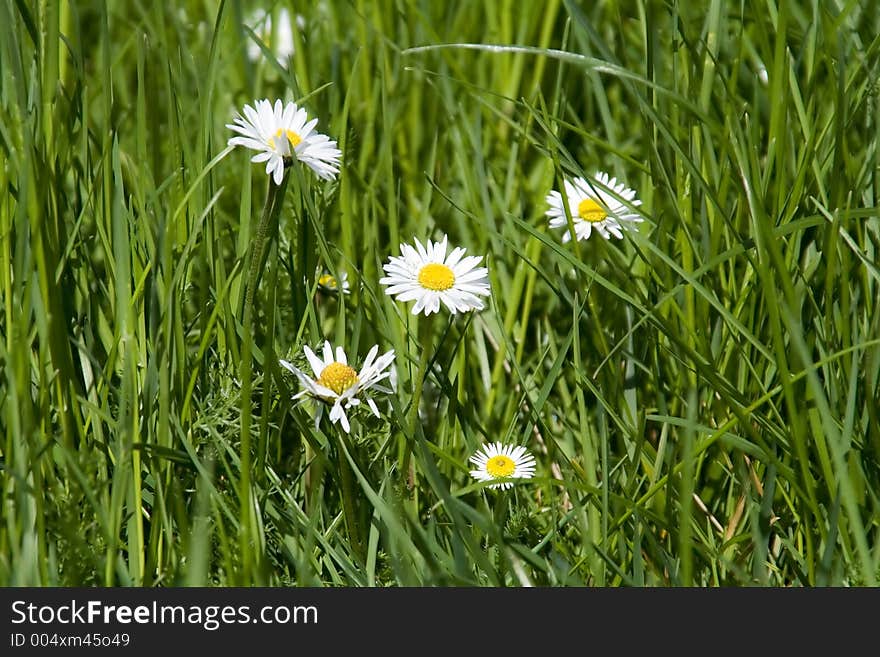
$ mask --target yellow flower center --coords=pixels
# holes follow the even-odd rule
[[[451,268],[443,264],[431,263],[423,266],[420,270],[418,276],[418,282],[424,288],[436,291],[443,291],[452,288],[455,282],[455,276]]]
[[[515,473],[515,463],[510,457],[503,455],[496,455],[488,460],[486,464],[486,471],[494,478],[510,477]]]
[[[318,384],[330,389],[339,395],[357,383],[358,379],[356,371],[347,365],[339,362],[332,362],[323,369],[317,381]]]
[[[319,285],[327,288],[336,289],[337,287],[337,283],[336,278],[329,274],[325,274],[320,276],[318,280]]]
[[[273,137],[270,137],[268,141],[269,145],[273,148],[283,148],[283,142],[279,142],[279,139],[284,135],[292,150],[301,143],[302,139],[297,133],[291,130],[284,130],[279,128]]]
[[[588,222],[595,223],[603,221],[608,215],[606,211],[594,200],[588,198],[580,202],[578,206],[578,214],[581,219]]]

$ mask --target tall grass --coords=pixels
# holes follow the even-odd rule
[[[239,1],[3,2],[0,6],[0,319],[2,494],[0,581],[3,585],[488,585],[773,585],[875,585],[880,575],[880,333],[878,252],[880,13],[876,2],[528,2],[335,1],[282,3],[303,18],[291,60],[247,59],[249,5]],[[341,176],[328,184],[295,166],[247,322],[244,303],[250,252],[270,183],[244,151],[226,149],[227,123],[243,104],[264,97],[301,101],[345,154]],[[299,385],[277,363],[327,339],[362,357],[373,344],[396,351],[397,388],[381,420],[360,414],[350,437],[326,422],[315,430],[311,407],[290,401]],[[493,293],[486,311],[415,318],[378,285],[383,263],[404,242],[441,236],[487,257]],[[567,243],[546,225],[544,196],[568,177],[606,170],[638,191],[647,220],[622,240]],[[538,459],[537,477],[502,493],[480,486],[469,476],[467,459],[484,441],[523,443]],[[330,294],[314,284],[316,267],[350,276],[351,295]]]

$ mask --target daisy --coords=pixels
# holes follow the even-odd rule
[[[477,466],[477,470],[471,470],[470,475],[480,481],[492,481],[498,479],[511,479],[516,478],[527,479],[533,477],[535,472],[535,458],[522,446],[505,445],[500,442],[494,442],[483,446],[482,450],[478,450],[469,460]],[[508,489],[514,485],[511,481],[505,481],[500,483],[490,484],[490,488]]]
[[[318,277],[318,284],[325,292],[336,293],[341,290],[343,294],[350,294],[350,285],[348,281],[348,276],[347,272],[343,271],[338,279],[331,274],[326,272]]]
[[[247,24],[259,38],[282,62],[286,62],[295,52],[294,38],[291,19],[288,10],[282,7],[279,11],[277,25],[273,35],[273,20],[271,14],[262,9],[257,9],[248,20]],[[248,58],[256,61],[263,53],[258,43],[250,41],[247,46]],[[300,16],[297,16],[297,25],[299,25]]]
[[[578,177],[572,182],[564,181],[566,197],[577,240],[588,240],[594,228],[603,238],[608,239],[612,236],[622,239],[622,231],[630,223],[636,223],[644,221],[640,214],[630,209],[630,206],[640,206],[642,201],[635,199],[635,192],[604,172],[599,172],[590,180]],[[550,207],[546,214],[550,219],[549,225],[553,228],[564,227],[563,242],[568,242],[571,238],[562,194],[554,189],[545,198]]]
[[[423,310],[426,316],[439,311],[441,302],[453,313],[484,309],[484,305],[477,295],[488,296],[490,292],[487,267],[475,267],[484,256],[464,256],[466,250],[461,247],[454,248],[447,256],[447,238],[445,234],[442,240],[435,243],[428,240],[426,248],[416,238],[415,247],[405,244],[400,245],[401,256],[389,256],[389,262],[382,267],[388,275],[380,279],[380,283],[388,286],[386,294],[395,295],[398,301],[416,301],[411,314],[417,314]]]
[[[244,105],[244,116],[239,114],[234,119],[234,123],[225,126],[239,134],[227,140],[230,146],[240,145],[260,152],[251,158],[252,162],[267,162],[266,173],[272,174],[276,185],[281,183],[285,166],[296,159],[307,165],[322,179],[333,180],[337,172],[342,152],[336,148],[336,142],[314,130],[318,119],[309,120],[306,111],[290,101],[284,106],[281,100],[276,100],[273,106],[268,99],[256,101],[255,107]]]
[[[394,350],[389,351],[377,358],[378,345],[374,345],[367,355],[359,372],[348,365],[346,354],[341,346],[336,346],[335,353],[329,341],[325,341],[321,359],[308,346],[304,346],[304,353],[314,373],[314,379],[284,359],[279,361],[281,365],[296,375],[304,389],[294,396],[294,400],[307,396],[314,398],[319,402],[315,423],[317,429],[323,413],[324,403],[331,406],[329,417],[333,424],[339,421],[346,433],[350,433],[350,424],[345,411],[365,401],[375,416],[379,417],[378,407],[368,393],[373,390],[389,394],[393,391],[379,383],[392,376],[388,368],[394,359]]]

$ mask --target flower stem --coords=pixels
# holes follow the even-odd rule
[[[412,434],[415,435],[415,429],[418,422],[418,413],[423,389],[424,381],[427,375],[427,366],[430,359],[431,351],[431,346],[432,324],[429,317],[419,318],[418,331],[418,346],[420,349],[420,356],[418,369],[414,384],[413,394],[409,420]]]
[[[316,239],[315,232],[311,224],[310,218],[315,212],[314,204],[307,198],[305,178],[303,178],[302,167],[295,167],[290,175],[294,177],[294,184],[297,191],[295,198],[295,214],[297,218],[296,232],[295,259],[295,272],[292,287],[294,318],[300,323],[307,316],[310,299],[309,295],[314,281],[316,265]]]
[[[257,230],[251,245],[249,271],[245,293],[242,326],[242,350],[240,363],[241,399],[240,492],[240,518],[239,537],[242,562],[241,582],[253,582],[252,571],[254,563],[252,547],[259,544],[258,528],[252,517],[251,464],[251,429],[252,343],[255,332],[253,325],[253,315],[254,299],[264,268],[271,241],[277,233],[278,220],[287,183],[287,174],[280,185],[276,185],[270,180],[265,204]]]
[[[265,267],[265,262],[268,255],[272,240],[277,233],[278,221],[283,203],[284,193],[288,183],[289,176],[286,172],[280,185],[275,185],[270,178],[266,200],[258,227],[251,245],[251,249],[248,280],[245,294],[244,313],[252,312],[253,300]]]
[[[510,505],[510,490],[499,490],[495,496],[493,511],[493,519],[495,524],[503,534],[503,530],[508,518]]]
[[[419,363],[417,373],[413,383],[413,392],[409,414],[410,436],[411,440],[406,443],[401,464],[401,471],[407,478],[407,486],[410,490],[414,490],[414,474],[411,463],[413,441],[417,440],[417,429],[419,422],[419,410],[423,387],[431,352],[432,323],[428,317],[420,317],[418,323],[418,347],[420,351]]]
[[[493,510],[493,519],[499,540],[497,544],[497,564],[500,582],[503,587],[506,577],[507,567],[507,557],[505,553],[505,545],[504,534],[510,508],[510,490],[500,490],[495,496]]]
[[[351,445],[342,434],[339,434],[340,446],[338,462],[341,482],[341,488],[344,519],[351,543],[358,557],[362,563],[366,563],[366,547],[359,515],[360,511],[355,494],[355,489],[352,469],[346,457],[345,452],[354,460],[354,452]]]

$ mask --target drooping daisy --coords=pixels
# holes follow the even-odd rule
[[[325,403],[331,406],[329,417],[332,423],[340,422],[346,433],[350,432],[350,425],[346,411],[364,401],[376,417],[379,417],[379,411],[374,400],[369,396],[372,390],[390,394],[392,390],[379,383],[390,377],[391,373],[388,369],[394,359],[394,351],[390,350],[377,358],[378,345],[374,345],[368,353],[359,372],[349,366],[345,352],[341,346],[336,346],[335,353],[329,341],[325,341],[321,359],[308,346],[304,346],[304,353],[314,373],[314,379],[286,360],[279,360],[281,365],[296,375],[304,389],[293,397],[294,400],[307,396],[314,398],[319,402],[315,422],[317,428],[323,413]]]
[[[641,206],[641,201],[635,198],[636,193],[604,172],[599,172],[590,180],[578,177],[572,182],[564,180],[565,200],[560,192],[553,190],[545,198],[550,207],[545,214],[551,218],[549,224],[553,228],[564,227],[563,242],[568,242],[571,238],[564,203],[567,201],[577,240],[588,240],[594,228],[603,238],[608,239],[612,236],[622,239],[622,230],[630,224],[643,221],[643,217],[629,206]]]
[[[318,278],[318,284],[321,289],[330,293],[337,293],[341,290],[343,294],[350,294],[350,285],[348,281],[348,274],[344,270],[340,275],[338,279],[328,272],[324,271]]]
[[[278,12],[277,23],[273,34],[273,15],[261,8],[256,9],[251,15],[246,22],[251,29],[282,63],[287,62],[288,58],[294,54],[295,48],[292,24],[290,14],[286,8],[282,7]],[[262,51],[259,45],[253,41],[249,41],[247,49],[249,59],[256,60],[262,56]],[[297,25],[299,25],[300,16],[297,16]]]
[[[255,107],[244,105],[244,116],[239,114],[234,119],[234,123],[225,126],[239,134],[227,140],[230,146],[240,145],[260,152],[251,158],[251,162],[266,162],[266,173],[272,175],[276,185],[281,183],[285,166],[295,159],[304,163],[322,179],[333,180],[338,171],[341,152],[327,136],[315,131],[317,119],[308,120],[306,110],[291,101],[284,105],[281,100],[276,100],[273,106],[267,98],[255,102]]]
[[[480,481],[493,481],[499,479],[509,480],[493,484],[488,487],[506,489],[512,487],[513,482],[508,479],[527,479],[533,477],[535,472],[535,459],[523,446],[505,445],[500,442],[486,444],[469,458],[470,462],[476,465],[477,469],[470,471],[470,475]]]
[[[388,275],[380,279],[380,283],[388,286],[386,294],[394,296],[400,301],[416,301],[412,309],[412,314],[417,314],[424,310],[426,316],[439,311],[441,302],[453,313],[484,309],[483,303],[477,295],[488,296],[490,292],[487,267],[475,267],[484,256],[464,256],[466,250],[461,247],[454,248],[447,256],[447,235],[443,239],[437,243],[427,240],[427,248],[415,239],[415,247],[405,244],[400,245],[401,256],[389,256],[389,262],[382,267]]]

